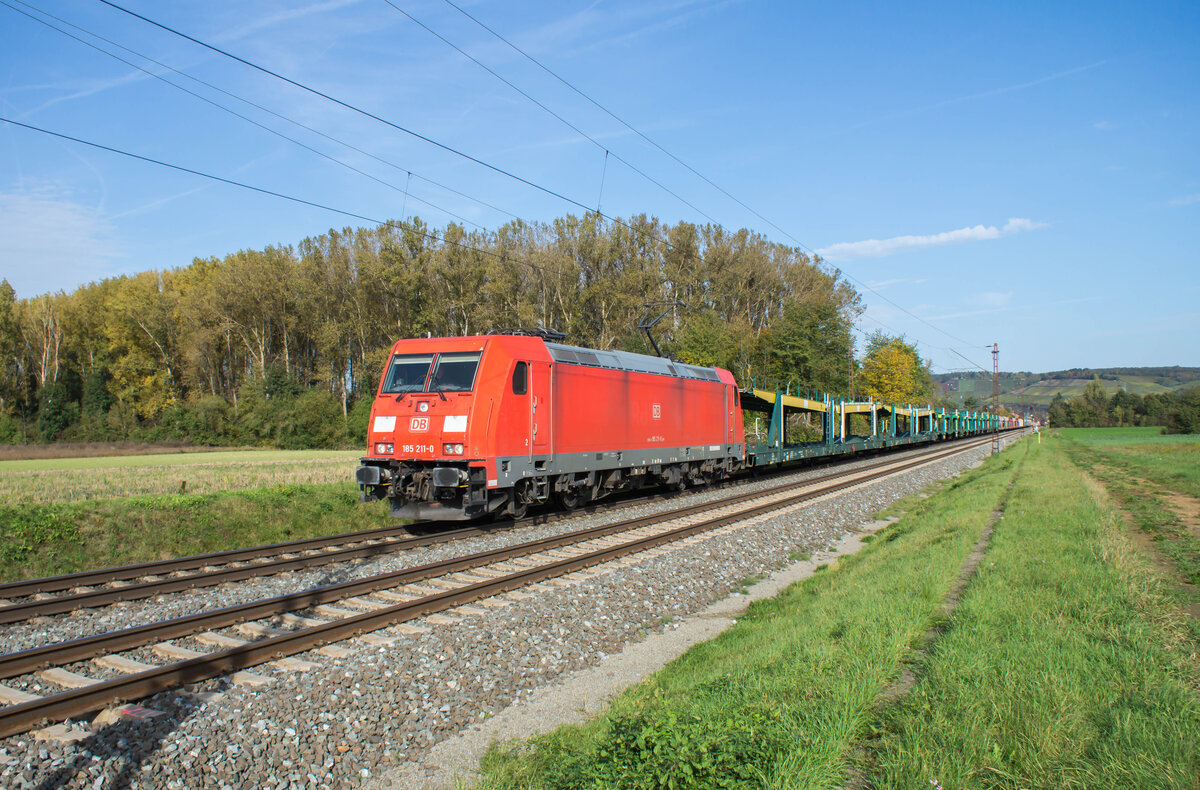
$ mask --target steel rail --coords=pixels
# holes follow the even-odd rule
[[[221,551],[37,578],[0,583],[0,598],[18,598],[70,589],[196,569],[214,565],[253,561],[282,554],[318,550],[333,546],[384,539],[435,525],[439,522],[422,521],[410,524],[378,528]],[[466,527],[413,536],[409,547],[421,547],[420,540],[431,539],[436,542],[483,535],[511,526],[512,522],[506,520],[485,526]],[[648,496],[620,502],[639,504],[649,500],[670,498],[675,495],[658,492]],[[604,503],[592,503],[570,512],[575,513],[592,513],[606,508]],[[529,519],[524,523],[543,524],[554,519],[551,514]],[[833,461],[852,458],[853,456],[808,458],[806,461]],[[881,449],[885,452],[912,451],[914,445]],[[950,443],[971,441],[973,437],[963,437]],[[782,470],[789,474],[792,469]]]
[[[753,499],[768,497],[798,486],[790,483],[757,491],[743,492],[715,503],[703,503],[567,533],[345,582],[129,628],[7,654],[0,655],[0,679],[26,674],[46,666],[82,661],[100,654],[118,652],[207,629],[217,628],[322,604],[373,591],[412,583],[571,544],[619,533]],[[807,487],[886,466],[896,466],[904,462],[894,460],[852,470],[846,470],[799,483]],[[916,463],[924,463],[970,448],[973,444],[949,449],[941,446],[940,452],[921,457]]]
[[[228,567],[192,574],[64,595],[53,598],[21,601],[0,606],[0,624],[15,623],[35,617],[61,614],[84,608],[99,607],[122,601],[133,601],[161,595],[340,562],[385,555],[436,544],[486,535],[499,530],[504,526],[469,527],[375,543],[367,542],[410,530],[410,525],[329,536],[140,564],[0,585],[0,595],[25,596],[109,581],[130,579],[223,563],[227,564],[258,559],[265,561],[234,567]],[[300,551],[321,549],[346,544],[350,546],[300,557],[271,560],[266,558]]]
[[[619,533],[753,499],[773,496],[797,485],[788,484],[753,492],[744,492],[716,503],[704,503],[559,535],[327,586],[237,605],[7,654],[0,655],[0,679],[26,674],[46,666],[82,661],[101,654],[118,652],[205,629],[217,628],[322,604],[352,596],[420,581],[571,544]],[[904,469],[898,460],[854,470],[845,470],[801,483],[807,487],[886,466],[895,466],[883,474]],[[925,463],[972,447],[983,441],[920,457],[909,466]]]
[[[245,566],[221,568],[211,571],[172,578],[152,580],[120,587],[106,588],[46,599],[24,601],[0,607],[0,624],[17,622],[37,616],[60,614],[83,608],[103,606],[120,601],[129,601],[198,588],[328,564],[395,553],[437,543],[474,536],[474,532],[469,535],[446,533],[337,549],[310,556],[276,560]],[[479,534],[485,534],[483,530],[477,530]]]
[[[826,477],[846,478],[838,481],[804,481],[805,491],[783,499],[762,503],[739,511],[510,574],[443,592],[216,652],[0,709],[0,738],[26,731],[49,719],[59,720],[87,713],[112,702],[146,697],[165,690],[305,651],[397,623],[404,622],[616,559],[871,481],[971,449],[973,444],[928,454],[864,474],[861,468]],[[577,532],[573,541],[568,534],[497,551],[501,553],[537,545],[536,551],[544,551],[570,542],[581,542]],[[343,584],[283,597],[297,599],[326,594]],[[151,638],[161,639],[181,621],[165,621]],[[437,576],[466,569],[478,555],[456,559],[450,564],[467,563],[464,567],[445,570]],[[229,608],[186,618],[225,613],[236,618],[230,622],[248,619]],[[659,521],[678,518],[681,513],[659,514]],[[254,608],[282,601],[274,599],[249,605]],[[151,625],[136,629],[144,640]],[[381,580],[376,577],[348,583],[352,585]],[[397,586],[395,574],[388,585]],[[603,536],[593,534],[582,541]]]
[[[317,550],[332,546],[384,539],[406,533],[420,524],[394,526],[222,551],[176,558],[10,582],[0,584],[0,597],[22,597],[80,587],[196,569],[214,565],[256,560],[281,554]],[[482,534],[486,530],[476,530]]]

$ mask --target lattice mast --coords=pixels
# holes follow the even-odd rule
[[[999,397],[998,368],[998,344],[994,343],[991,351],[993,359],[992,384],[992,412],[993,416],[992,425],[992,430],[991,453],[994,454],[998,453],[1000,448],[998,425]]]

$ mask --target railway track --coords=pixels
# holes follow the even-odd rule
[[[366,559],[490,534],[515,526],[507,520],[490,524],[434,531],[435,525],[428,522],[374,529],[157,561],[0,584],[0,624],[10,624],[41,616],[49,616],[136,600],[337,563]],[[653,493],[600,504],[567,513],[545,514],[520,522],[539,525],[601,511],[609,512],[679,496],[675,493]],[[794,470],[779,470],[783,475]]]
[[[144,698],[165,690],[232,672],[249,682],[263,678],[245,670],[268,661],[290,660],[292,669],[304,669],[307,662],[286,658],[318,648],[337,656],[335,642],[358,637],[378,642],[388,640],[371,632],[432,615],[671,543],[795,506],[809,500],[920,466],[990,442],[986,438],[951,447],[939,446],[919,454],[758,491],[739,493],[718,502],[691,506],[370,577],[0,656],[0,680],[37,674],[41,681],[66,686],[67,690],[40,697],[0,684],[0,699],[11,704],[0,709],[0,737],[30,730],[43,722],[79,716],[118,701]],[[103,680],[63,668],[88,662],[118,676]],[[168,640],[186,638],[216,650],[205,652],[177,645]],[[172,662],[161,666],[146,663],[147,653]],[[237,636],[213,630],[237,627]],[[139,649],[137,659],[120,655]]]

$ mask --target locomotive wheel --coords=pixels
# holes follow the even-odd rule
[[[577,509],[584,503],[584,498],[577,490],[569,489],[566,491],[556,492],[555,497],[558,505],[563,509],[568,511]]]
[[[506,511],[508,516],[514,521],[518,521],[522,519],[526,516],[528,508],[528,504],[524,502],[518,502],[514,501],[509,503]]]

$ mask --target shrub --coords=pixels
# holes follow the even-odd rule
[[[276,445],[286,449],[329,448],[345,445],[347,441],[347,423],[339,400],[329,391],[313,389],[304,392],[293,400],[290,409],[281,410]]]
[[[1178,394],[1167,414],[1167,433],[1200,433],[1200,387],[1191,387]]]
[[[40,394],[40,401],[37,420],[38,431],[45,442],[53,441],[64,430],[78,419],[79,404],[71,400],[67,387],[62,382],[54,382],[42,388]]]
[[[746,705],[735,709],[723,711],[706,710],[703,715],[691,715],[659,709],[652,709],[615,717],[611,720],[606,734],[597,745],[592,759],[565,760],[560,763],[559,775],[548,777],[553,787],[619,788],[623,790],[687,790],[691,788],[738,788],[759,786],[761,766],[770,764],[773,756],[783,750],[785,727],[777,710],[763,706]]]

